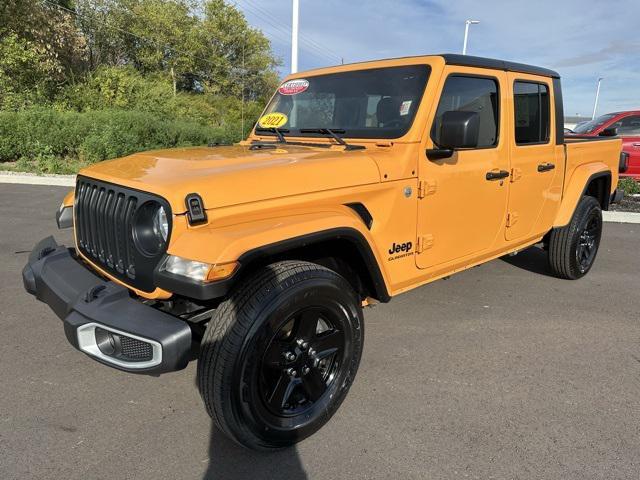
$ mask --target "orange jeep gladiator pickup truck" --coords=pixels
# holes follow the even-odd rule
[[[36,245],[22,274],[26,290],[48,305],[62,320],[69,343],[95,360],[124,371],[153,374],[179,370],[196,358],[199,391],[215,424],[232,439],[252,449],[287,447],[315,432],[330,419],[344,399],[358,369],[364,341],[363,306],[387,301],[402,292],[535,244],[547,249],[550,268],[559,277],[578,280],[592,268],[600,243],[603,212],[616,197],[621,148],[620,138],[565,139],[560,78],[556,72],[538,67],[470,56],[433,55],[368,62],[309,71],[288,77],[276,91],[248,139],[238,144],[145,152],[89,166],[79,173],[75,190],[66,196],[56,216],[59,228],[73,227],[76,246],[67,248],[48,237]]]

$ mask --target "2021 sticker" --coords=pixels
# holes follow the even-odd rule
[[[259,126],[265,128],[279,128],[286,124],[288,120],[288,118],[286,114],[278,112],[272,112],[261,117],[258,122]]]

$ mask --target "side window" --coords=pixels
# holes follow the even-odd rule
[[[549,90],[547,85],[538,83],[521,81],[515,81],[514,86],[515,141],[517,145],[548,143],[550,136],[550,105]]]
[[[640,116],[626,116],[619,122],[618,130],[619,135],[634,136],[640,135]]]
[[[489,147],[497,145],[498,139],[499,124],[498,85],[496,80],[487,78],[457,75],[451,75],[446,80],[436,113],[431,133],[431,137],[435,144],[439,145],[440,126],[442,115],[448,111],[467,111],[480,113],[480,128],[478,148]]]

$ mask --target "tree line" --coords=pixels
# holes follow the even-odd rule
[[[66,159],[83,162],[101,160],[123,150],[97,143],[119,142],[118,138],[105,137],[100,125],[92,125],[89,116],[121,132],[118,122],[132,123],[134,117],[148,125],[139,133],[141,142],[128,138],[124,154],[141,147],[166,147],[210,141],[237,140],[244,135],[241,127],[243,115],[248,129],[278,81],[277,68],[279,61],[273,54],[269,41],[259,30],[251,27],[238,9],[222,0],[6,0],[0,7],[0,162],[22,161],[23,168],[37,156],[55,157],[58,164]],[[55,122],[58,114],[71,128],[68,148],[30,133],[29,122]],[[81,144],[82,138],[71,138],[71,134],[93,136],[94,148]],[[10,131],[10,122],[23,122],[24,131],[20,136]],[[189,123],[201,134],[184,139]],[[170,122],[180,122],[180,127],[172,128]],[[152,138],[156,129],[160,138]],[[158,129],[148,128],[159,122]],[[42,130],[35,124],[33,131]]]

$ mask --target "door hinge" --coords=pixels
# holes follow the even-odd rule
[[[430,235],[426,235],[418,237],[418,239],[416,247],[416,253],[421,253],[425,250],[430,248],[433,247],[434,239],[433,235],[428,234]]]
[[[518,219],[518,213],[516,212],[509,212],[507,216],[506,227],[509,228],[516,224]]]
[[[519,168],[512,168],[511,172],[510,181],[511,183],[515,182],[521,178],[522,176],[522,170]]]
[[[437,189],[437,180],[428,181],[430,180],[423,180],[418,182],[418,198],[423,198],[428,195],[431,195],[435,193]]]

